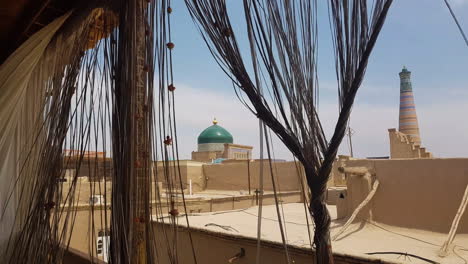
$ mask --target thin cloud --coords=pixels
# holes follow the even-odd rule
[[[449,1],[451,3],[455,6],[461,6],[467,4],[468,4],[468,0],[453,0]]]
[[[179,85],[176,91],[177,107],[177,118],[179,135],[180,157],[189,160],[191,151],[196,150],[197,145],[196,140],[201,131],[211,125],[211,121],[215,116],[219,121],[219,125],[223,126],[233,134],[235,143],[254,146],[254,157],[258,157],[259,153],[258,119],[239,102],[234,93],[226,93],[213,90],[195,88],[185,85]],[[417,110],[423,145],[437,157],[459,157],[468,156],[468,138],[464,135],[468,128],[468,122],[462,122],[461,113],[468,113],[468,106],[461,102],[449,104],[442,103],[438,104],[417,106]],[[388,128],[398,128],[398,101],[392,106],[361,103],[357,102],[351,116],[351,127],[354,132],[352,138],[355,157],[365,158],[371,156],[389,156],[389,149]],[[330,139],[335,126],[338,114],[336,103],[328,102],[322,102],[320,106],[320,117],[326,134]],[[292,156],[288,149],[275,137],[274,142],[275,158],[291,160]],[[346,136],[339,150],[339,154],[349,154],[348,139]]]

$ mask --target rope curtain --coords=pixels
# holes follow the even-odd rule
[[[50,42],[56,32],[71,14],[69,13],[57,19],[28,40],[3,63],[0,68],[0,121],[0,149],[2,153],[0,157],[0,178],[2,182],[0,186],[0,252],[3,252],[7,246],[10,233],[14,233],[16,235],[18,231],[15,225],[15,221],[21,221],[24,215],[23,209],[17,209],[21,202],[19,191],[10,191],[16,180],[16,176],[19,172],[18,160],[25,159],[26,155],[22,155],[20,146],[24,146],[23,148],[31,147],[32,143],[29,139],[32,131],[37,131],[37,126],[34,125],[35,116],[32,113],[39,111],[38,102],[43,96],[43,91],[32,85],[28,85],[28,80],[37,76],[41,73],[35,70],[36,65],[43,63],[40,59],[46,51],[47,46]],[[15,215],[16,210],[19,210],[17,218]]]
[[[235,34],[245,34],[245,32],[235,32],[231,24],[225,1],[207,0],[184,0],[193,19],[215,60],[232,81],[247,97],[251,106],[244,101],[246,106],[273,131],[304,167],[307,184],[311,192],[309,210],[314,220],[315,226],[314,240],[317,263],[333,263],[329,229],[331,220],[325,204],[326,184],[340,144],[344,136],[354,100],[364,76],[368,61],[393,0],[377,0],[373,1],[361,0],[352,1],[344,0],[328,0],[330,25],[332,33],[338,86],[339,112],[338,120],[331,140],[327,142],[317,111],[318,98],[317,61],[318,46],[317,27],[317,1],[311,0],[282,1],[250,0],[243,0],[244,11],[250,45],[250,53],[253,63],[253,74],[247,70]],[[265,81],[260,84],[258,76],[265,76]],[[262,94],[270,94],[272,98],[265,98]],[[262,93],[262,87],[267,90]]]
[[[78,9],[53,36],[46,52],[39,56],[30,78],[24,78],[28,86],[39,92],[34,107],[24,108],[22,122],[29,118],[34,119],[32,135],[25,132],[27,126],[20,126],[20,142],[26,142],[13,162],[17,166],[8,196],[18,195],[16,204],[7,199],[2,208],[2,216],[7,212],[11,218],[11,205],[15,206],[14,227],[4,253],[8,263],[60,263],[71,239],[77,213],[79,192],[78,171],[90,159],[85,159],[85,151],[101,148],[112,155],[113,171],[104,168],[104,173],[113,179],[90,183],[91,195],[102,189],[105,198],[102,206],[90,206],[89,231],[90,256],[95,256],[98,223],[110,233],[110,263],[157,263],[164,250],[171,263],[177,263],[178,224],[177,189],[185,202],[179,162],[168,162],[174,157],[178,159],[175,86],[172,65],[172,51],[175,46],[171,41],[170,17],[172,12],[170,1],[108,1],[99,6]],[[367,0],[328,0],[328,7],[334,45],[340,109],[338,120],[331,140],[327,141],[317,112],[319,92],[317,74],[318,37],[317,0],[274,1],[262,0],[243,0],[253,71],[244,63],[224,0],[185,0],[186,5],[216,61],[246,98],[237,93],[242,102],[277,135],[302,164],[311,196],[309,207],[315,226],[314,241],[318,263],[333,263],[329,233],[330,217],[325,206],[326,183],[339,146],[343,138],[357,91],[364,77],[368,60],[393,0],[374,0],[370,6]],[[156,230],[151,223],[153,217],[164,220],[163,203],[169,208],[170,229]],[[68,190],[58,183],[70,167],[74,168]],[[167,197],[153,191],[153,182],[166,181]],[[1,149],[7,140],[2,126]],[[66,155],[65,149],[75,150],[77,155]],[[193,263],[197,262],[192,240]],[[107,193],[106,185],[112,185],[112,193]],[[7,121],[8,134],[14,130]],[[163,174],[158,173],[157,166],[163,166]],[[98,155],[92,158],[98,163]]]
[[[30,122],[33,129],[29,131],[26,125],[10,128],[8,123],[2,123],[0,143],[9,142],[3,129],[20,129],[18,136],[22,141],[15,143],[15,157],[8,160],[18,171],[11,171],[13,178],[2,178],[2,220],[6,216],[13,227],[0,254],[5,263],[61,263],[71,241],[78,214],[82,213],[80,201],[80,188],[89,188],[91,197],[102,194],[103,204],[89,204],[87,224],[87,240],[91,261],[95,263],[98,233],[111,235],[109,263],[158,263],[167,255],[170,263],[178,263],[179,259],[177,251],[179,218],[177,205],[182,201],[185,211],[185,198],[176,196],[184,189],[178,162],[168,162],[178,155],[175,102],[176,98],[171,53],[175,45],[171,42],[170,31],[171,1],[109,1],[75,9],[73,14],[60,18],[23,45],[30,45],[11,56],[16,61],[22,61],[20,55],[33,56],[37,63],[26,64],[33,69],[16,74],[31,74],[29,78],[20,78],[26,88],[16,92],[33,103],[22,110],[17,107],[2,108],[9,118],[19,109],[20,122]],[[86,167],[92,175],[101,172],[104,178],[90,180],[88,186],[83,186],[79,177]],[[165,198],[158,190],[155,183],[163,181],[167,185]],[[154,218],[164,224],[169,224],[170,228],[154,228]],[[39,39],[43,42],[31,51],[29,46]],[[104,160],[110,160],[113,166],[102,166]],[[103,157],[98,156],[96,149],[108,154]],[[197,263],[192,241],[193,263]],[[5,194],[18,199],[3,199]],[[46,49],[42,54],[33,50]],[[163,219],[168,213],[169,207],[169,221]],[[158,172],[158,167],[163,167],[162,173]],[[63,179],[69,180],[65,186]]]
[[[31,105],[25,105],[24,110],[18,109],[22,114],[18,119],[19,124],[26,122],[33,129],[28,129],[28,125],[21,125],[17,127],[17,140],[18,155],[14,161],[17,171],[12,175],[13,179],[8,185],[10,196],[4,203],[9,205],[11,196],[16,193],[17,204],[13,216],[15,220],[13,230],[18,230],[18,233],[11,232],[4,254],[10,256],[4,258],[9,263],[38,263],[55,262],[63,256],[64,251],[60,245],[68,243],[65,234],[69,231],[70,223],[73,216],[69,210],[61,210],[54,213],[50,210],[61,198],[61,191],[57,183],[62,169],[61,146],[66,134],[63,128],[67,126],[67,121],[70,115],[70,99],[73,92],[78,75],[77,68],[80,64],[80,59],[83,42],[76,39],[86,32],[86,25],[92,18],[88,18],[78,25],[74,34],[55,35],[49,43],[43,42],[47,47],[43,54],[38,55],[39,60],[32,72],[31,77],[23,80],[27,83],[27,93],[23,94],[25,102],[35,102]],[[56,32],[68,17],[67,22],[73,19],[67,15],[50,24],[56,26]],[[73,197],[68,197],[63,203],[73,202]]]

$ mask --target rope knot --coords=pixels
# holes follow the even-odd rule
[[[175,44],[171,42],[168,42],[166,45],[168,49],[172,50],[175,46]]]
[[[230,37],[232,34],[232,32],[230,28],[225,28],[222,33],[224,33],[222,34],[226,37]]]
[[[172,216],[175,217],[179,215],[178,209],[174,208],[168,213]]]
[[[49,210],[53,209],[55,206],[56,205],[54,201],[50,201],[50,202],[44,204],[44,209],[48,211]]]
[[[141,168],[142,166],[141,162],[138,160],[136,160],[135,163],[135,167],[137,168]]]
[[[164,141],[164,144],[167,145],[171,145],[172,143],[172,138],[169,136],[168,135]]]

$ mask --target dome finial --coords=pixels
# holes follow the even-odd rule
[[[403,66],[402,72],[409,72],[406,66]]]
[[[217,118],[215,117],[212,122],[214,126],[215,125],[219,122],[215,119]]]

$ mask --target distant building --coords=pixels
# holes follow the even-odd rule
[[[399,120],[399,132],[400,132],[408,136],[411,141],[416,145],[421,145],[421,141],[416,110],[413,93],[411,79],[411,72],[407,70],[404,66],[402,70],[399,74],[400,78],[400,97]]]
[[[234,144],[233,136],[224,128],[218,125],[218,121],[214,118],[213,125],[202,131],[198,138],[198,150],[192,152],[192,160],[203,162],[210,162],[214,160],[221,159],[248,160],[252,158],[252,151],[253,147],[244,145]]]
[[[106,152],[86,151],[71,149],[65,149],[63,152],[63,166],[68,172],[69,176],[74,176],[75,174],[79,177],[88,177],[90,181],[99,181],[105,178],[109,180],[111,179],[113,172],[113,166],[111,157],[106,157]]]
[[[390,156],[392,159],[401,158],[432,158],[432,153],[428,152],[421,144],[421,140],[413,93],[411,79],[411,72],[404,66],[402,70],[399,74],[400,78],[400,96],[399,119],[399,127],[398,131],[394,128],[389,129],[390,147]]]

